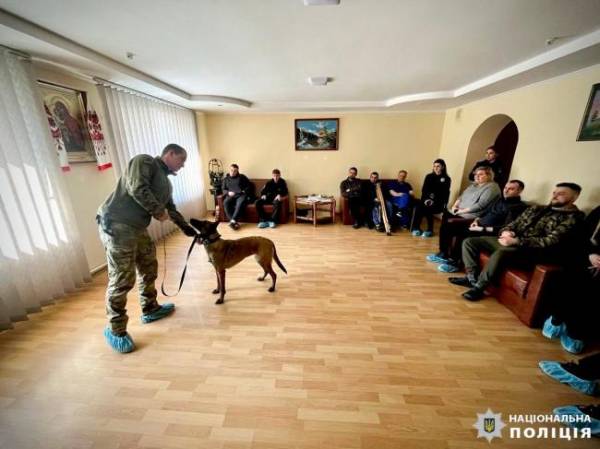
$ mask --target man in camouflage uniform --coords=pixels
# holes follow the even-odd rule
[[[584,215],[574,203],[581,192],[581,187],[573,183],[560,183],[555,186],[550,204],[546,206],[533,206],[528,208],[515,220],[499,231],[499,237],[475,237],[464,240],[462,247],[466,276],[448,278],[451,283],[471,288],[461,296],[470,301],[477,301],[485,297],[484,290],[510,261],[514,261],[534,263],[540,261],[556,261],[566,254],[570,242],[574,237],[574,230],[582,223]],[[480,251],[486,251],[491,255],[483,271],[477,276]]]
[[[127,293],[134,287],[137,274],[143,323],[148,323],[162,318],[174,312],[174,304],[160,305],[157,301],[157,291],[154,284],[157,277],[157,269],[156,248],[146,229],[153,217],[160,221],[171,220],[189,236],[195,236],[196,232],[176,209],[172,199],[172,187],[167,175],[173,175],[184,166],[187,154],[183,148],[175,144],[169,144],[164,148],[160,157],[153,157],[149,155],[137,155],[130,160],[126,171],[119,180],[115,190],[100,207],[96,217],[99,224],[99,233],[107,255],[108,271],[108,286],[106,294],[106,308],[109,324],[104,333],[107,343],[118,352],[131,352],[135,347],[130,335],[126,331],[128,319],[126,312]]]

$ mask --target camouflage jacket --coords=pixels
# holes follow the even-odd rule
[[[569,238],[573,236],[573,231],[582,223],[584,215],[576,206],[568,210],[549,207],[550,206],[533,206],[528,208],[516,219],[505,227],[501,229],[501,232],[506,230],[514,232],[519,241],[519,246],[534,248],[549,248],[557,245],[566,243]]]
[[[141,229],[149,225],[153,216],[158,217],[166,209],[172,221],[182,229],[188,226],[182,215],[177,211],[172,199],[172,186],[167,176],[171,173],[160,157],[153,157],[149,155],[137,155],[131,159],[125,172],[119,180],[115,190],[98,209],[98,214],[102,219],[104,225],[109,225],[113,221],[125,224]]]

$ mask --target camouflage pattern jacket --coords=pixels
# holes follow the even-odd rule
[[[555,208],[548,206],[533,206],[528,208],[516,219],[505,227],[501,229],[500,233],[506,230],[514,232],[519,241],[519,246],[533,248],[546,249],[565,244],[570,238],[574,236],[572,231],[576,229],[583,221],[584,215],[574,204],[571,208]]]
[[[139,229],[146,228],[150,223],[153,216],[158,217],[165,209],[173,222],[183,229],[189,226],[181,214],[177,211],[172,199],[172,186],[168,177],[171,173],[161,158],[143,154],[135,156],[131,159],[125,172],[119,180],[116,189],[105,201],[98,210],[103,228],[110,228],[110,222],[116,222],[126,224]]]

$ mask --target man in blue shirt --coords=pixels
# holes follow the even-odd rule
[[[406,170],[400,170],[398,173],[397,180],[389,183],[386,188],[389,199],[385,201],[388,205],[388,210],[391,208],[399,225],[402,227],[408,227],[410,223],[410,216],[409,212],[413,194],[413,189],[410,183],[406,182],[406,179],[408,174]]]

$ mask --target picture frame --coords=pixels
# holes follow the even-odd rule
[[[591,91],[585,111],[581,124],[578,136],[577,141],[593,141],[600,140],[600,83],[598,83],[593,85]]]
[[[295,151],[337,151],[339,139],[339,118],[312,118],[310,119],[295,119],[294,127],[295,147]]]
[[[85,92],[41,80],[38,80],[44,103],[48,108],[61,132],[69,163],[76,163],[97,162],[96,156],[86,123],[86,110],[87,100]]]

